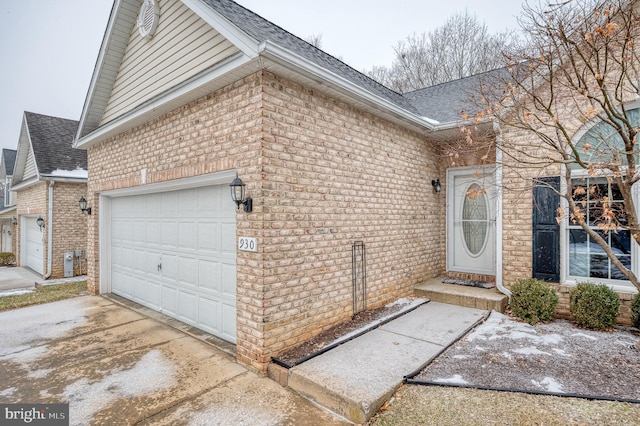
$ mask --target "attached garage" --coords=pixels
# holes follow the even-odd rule
[[[25,261],[23,264],[40,274],[43,274],[43,232],[37,224],[37,217],[23,217],[23,225],[22,229],[24,230],[23,239],[23,249],[22,254]]]
[[[103,206],[107,209],[109,244],[111,291],[117,294],[234,343],[236,338],[236,208],[229,196],[229,183],[221,185],[209,185],[190,188],[129,195],[103,197]]]

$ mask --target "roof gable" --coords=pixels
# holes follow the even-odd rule
[[[43,177],[59,176],[59,170],[70,171],[79,169],[87,170],[87,160],[86,151],[74,149],[72,146],[73,138],[77,130],[78,125],[77,121],[33,113],[25,111],[15,160],[14,177],[14,188],[21,182],[34,178],[39,179]]]
[[[169,74],[164,75],[165,82],[127,105],[117,109],[111,100],[113,92],[127,93],[124,70],[121,75],[122,84],[118,83],[118,75],[126,64],[129,47],[136,37],[134,27],[140,0],[116,0],[107,28],[80,121],[76,145],[86,149],[93,144],[141,124],[261,69],[285,70],[286,76],[323,88],[332,87],[341,99],[356,100],[355,104],[380,111],[387,116],[403,117],[421,128],[429,128],[429,124],[420,117],[417,110],[408,99],[377,82],[323,51],[243,7],[231,0],[160,0],[161,9],[157,37],[162,33],[163,17],[169,6],[178,11],[178,3],[184,4],[190,12],[179,16],[174,14],[173,28],[187,28],[193,32],[198,25],[185,25],[186,21],[196,15],[208,25],[210,34],[218,34],[234,46],[237,52],[197,73],[185,73],[179,78]],[[151,68],[155,72],[171,66],[176,57],[168,48],[160,58],[150,58],[144,66],[155,63]],[[204,48],[205,56],[212,54],[211,49]],[[129,51],[132,59],[135,52]]]

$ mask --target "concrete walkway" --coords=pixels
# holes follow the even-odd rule
[[[35,273],[25,268],[19,267],[12,267],[9,266],[5,267],[0,267],[0,291],[23,288],[34,288],[36,282],[42,280],[42,276]]]
[[[299,393],[323,406],[356,423],[364,423],[372,417],[384,402],[390,399],[402,382],[403,378],[433,359],[488,315],[488,311],[433,302],[428,303],[378,328],[289,370],[288,385]]]

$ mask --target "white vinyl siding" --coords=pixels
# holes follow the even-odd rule
[[[36,167],[34,158],[33,153],[31,149],[29,149],[27,155],[25,163],[24,172],[22,177],[22,181],[28,180],[29,178],[36,177],[37,175]]]
[[[238,52],[235,46],[179,1],[173,0],[161,0],[159,4],[160,8],[160,17],[156,34],[150,39],[143,39],[134,25],[111,95],[101,122],[101,125],[122,115],[148,100],[177,85],[204,70]]]

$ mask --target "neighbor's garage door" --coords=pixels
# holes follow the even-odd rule
[[[111,234],[112,292],[159,311],[224,339],[235,343],[236,333],[236,311],[235,204],[230,200],[228,184],[175,191],[113,198],[111,202]]]
[[[24,220],[26,234],[25,237],[25,254],[26,266],[41,274],[43,273],[43,232],[37,224],[37,217],[25,217]]]

